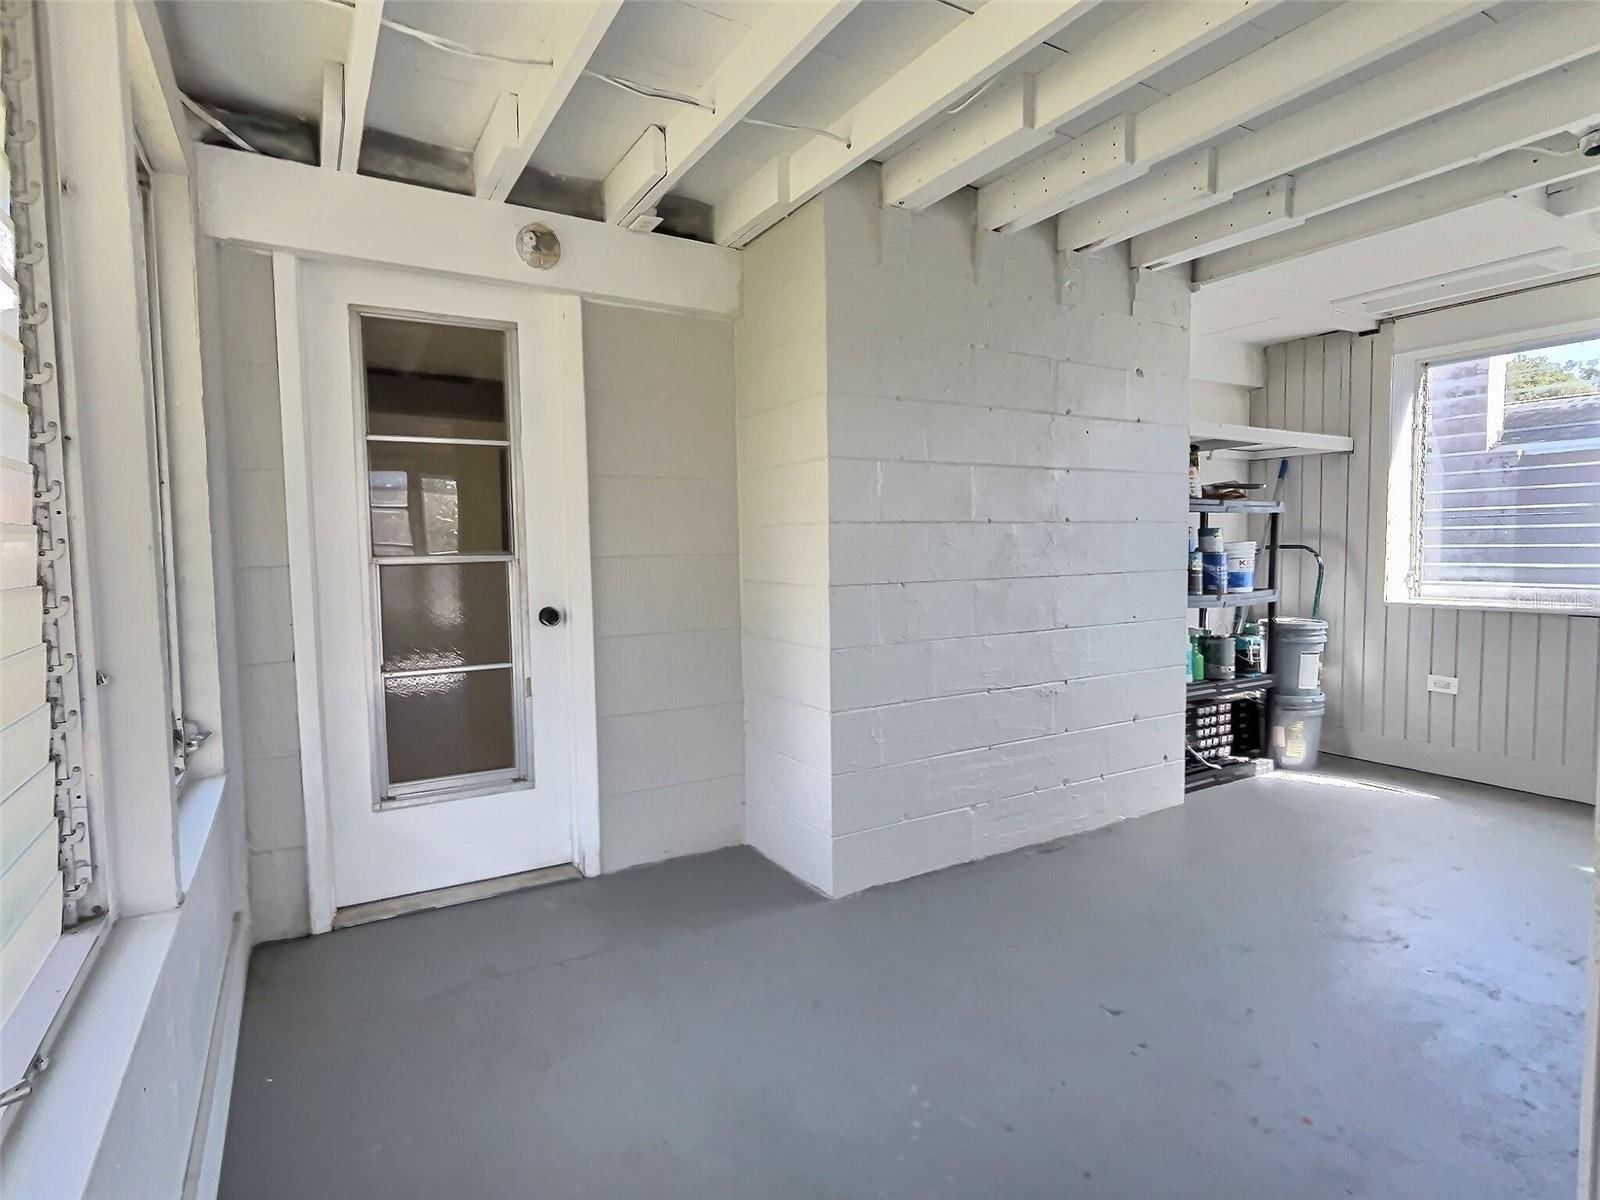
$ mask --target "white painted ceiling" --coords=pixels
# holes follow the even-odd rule
[[[1256,345],[1333,328],[1366,328],[1383,315],[1505,284],[1593,268],[1600,251],[1592,217],[1563,223],[1540,211],[1534,202],[1500,200],[1282,263],[1199,290],[1195,303],[1196,332]],[[683,105],[623,90],[595,74],[697,97],[779,0],[626,0],[532,156],[517,201],[588,216],[598,185],[651,125],[666,126]],[[747,120],[721,139],[672,187],[671,200],[716,206],[773,161],[806,145],[815,130],[847,130],[853,109],[941,38],[962,26],[986,0],[863,0],[758,101]],[[345,58],[352,17],[340,0],[157,0],[180,87],[194,99],[232,113],[292,119],[314,128],[321,118],[324,64]],[[402,138],[461,170],[481,137],[499,96],[522,85],[527,67],[451,54],[386,27],[381,30],[366,117],[367,130]],[[1339,7],[1334,0],[1263,0],[1248,20],[1115,93],[1054,132],[1054,139],[974,181],[981,186],[1121,113],[1138,113]],[[495,55],[532,59],[543,55],[564,0],[386,0],[383,16]],[[1209,141],[1215,147],[1367,83],[1439,47],[1492,28],[1536,6],[1539,0],[1513,0],[1463,12],[1453,23],[1301,97],[1263,107]],[[991,74],[992,83],[1097,53],[1090,41],[1121,21],[1161,22],[1193,0],[1106,0],[1017,61]],[[878,152],[880,162],[926,135],[927,124]],[[1594,48],[1600,55],[1600,5],[1584,0],[1596,14]],[[381,173],[405,178],[390,158]],[[704,237],[705,224],[676,232]],[[414,180],[439,187],[442,174]]]

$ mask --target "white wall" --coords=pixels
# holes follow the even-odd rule
[[[1600,674],[1600,618],[1384,603],[1383,584],[1390,428],[1390,359],[1396,337],[1417,338],[1420,322],[1432,322],[1446,341],[1439,317],[1418,317],[1368,336],[1337,333],[1267,348],[1267,385],[1255,400],[1257,424],[1347,435],[1354,439],[1354,454],[1295,459],[1285,486],[1284,540],[1318,545],[1328,565],[1322,613],[1330,621],[1330,649],[1325,659],[1325,748],[1336,753],[1592,803],[1595,796],[1596,689]],[[1581,298],[1552,289],[1509,302],[1495,301],[1452,310],[1456,320],[1512,334],[1529,328],[1530,297],[1570,315]],[[1285,612],[1308,614],[1314,577],[1307,555],[1285,558]],[[1457,697],[1426,692],[1428,673],[1459,676]]]
[[[876,169],[851,176],[749,247],[740,346],[742,520],[748,557],[782,545],[791,605],[746,638],[746,698],[788,688],[769,725],[750,704],[749,762],[776,761],[769,789],[751,766],[750,842],[835,896],[1099,825],[1181,801],[1184,515],[1188,404],[1188,285],[1169,275],[1144,276],[1138,293],[1120,256],[1057,256],[1046,229],[974,242],[970,194],[915,215],[880,207]],[[815,329],[815,273],[825,271],[825,329]],[[771,668],[750,650],[756,637],[787,656]],[[758,824],[767,806],[810,819]],[[816,403],[817,364],[826,363],[826,413]],[[772,470],[760,456],[767,441],[788,451]],[[826,744],[806,719],[824,711],[831,717]],[[815,601],[824,577],[829,601],[825,625]],[[757,436],[768,409],[781,436]],[[750,587],[765,568],[746,566],[747,611]]]
[[[584,307],[601,780],[602,862],[607,870],[741,842],[743,785],[731,324],[724,321],[588,303]],[[283,469],[270,260],[262,254],[225,246],[219,253],[229,422],[251,899],[257,942],[308,934],[305,831],[294,686]]]
[[[833,892],[831,698],[829,693],[828,444],[827,309],[823,202],[818,199],[781,222],[744,251],[744,308],[736,326],[738,421],[740,561],[742,586],[743,678],[746,725],[746,840],[768,857],[824,893]]]
[[[743,841],[743,726],[740,677],[739,598],[732,322],[587,303],[584,308],[584,355],[588,411],[603,869],[609,870],[734,844]]]

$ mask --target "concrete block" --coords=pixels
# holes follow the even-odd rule
[[[971,812],[959,810],[836,838],[834,849],[834,895],[841,896],[968,861],[974,857]]]
[[[828,452],[827,409],[825,398],[820,392],[739,419],[738,428],[738,465],[741,475],[771,467],[825,458]]]
[[[252,940],[255,944],[305,936],[310,933],[309,904],[306,856],[302,848],[254,852],[249,855],[248,882]]]
[[[695,394],[603,392],[587,390],[590,476],[622,475],[715,478],[732,479],[736,473],[735,428],[732,392]]]
[[[1067,680],[1058,692],[1055,719],[1063,730],[1077,730],[1179,713],[1183,710],[1185,676],[1180,666],[1088,678]]]
[[[833,827],[833,776],[828,772],[788,757],[769,747],[755,742],[746,746],[746,792],[751,802],[776,808],[815,830],[831,834]]]
[[[235,573],[235,607],[239,663],[245,665],[291,661],[294,653],[290,604],[289,571],[286,566],[240,568]]]
[[[303,848],[306,844],[306,821],[299,754],[280,757],[247,760],[244,765],[246,830],[248,847],[253,853]]]
[[[283,444],[277,370],[275,363],[227,362],[225,369],[227,396],[227,430],[228,458],[231,469],[283,470]]]
[[[826,647],[810,646],[748,632],[743,635],[743,678],[747,687],[815,709],[826,710],[830,701],[830,652]]]
[[[251,470],[231,470],[230,479],[232,489],[235,563],[237,568],[287,566],[288,556],[284,475],[282,470]]]
[[[676,632],[703,629],[738,629],[740,622],[740,586],[737,554],[699,556],[659,556],[597,557],[592,565],[596,631],[601,637]]]
[[[294,665],[291,661],[242,666],[239,673],[240,717],[243,730],[243,750],[246,761],[295,755],[299,754],[298,721]]]
[[[788,814],[768,804],[750,801],[745,806],[745,833],[748,844],[777,865],[825,896],[833,896],[834,862],[833,840],[828,833],[812,828]]]
[[[741,697],[740,634],[736,629],[687,631],[599,637],[595,644],[598,713],[604,717],[671,709],[738,703]]]
[[[689,854],[703,853],[744,842],[743,776],[734,776],[604,796],[601,803],[602,870],[612,871]]]
[[[740,703],[697,708],[676,709],[601,718],[598,723],[598,755],[602,796],[657,787],[726,777],[743,773],[743,732]]]
[[[742,628],[746,633],[781,639],[826,650],[829,646],[830,592],[825,584],[771,583],[748,578],[742,585]]]
[[[1049,412],[1054,410],[1056,393],[1055,362],[1049,358],[984,348],[974,350],[974,400],[998,408],[1029,410]]]
[[[827,420],[829,449],[832,454],[879,460],[924,460],[928,458],[928,431],[930,416],[935,407],[924,402],[862,394],[836,392],[830,396]]]
[[[835,649],[830,656],[832,712],[838,712],[925,697],[933,694],[933,660],[936,643],[908,642],[898,644]]]
[[[736,552],[738,545],[736,484],[730,479],[682,479],[619,477],[602,477],[591,480],[591,540],[596,556],[659,555],[716,555]]]
[[[849,477],[848,469],[841,471],[842,463],[836,461],[831,469],[827,459],[819,457],[807,461],[750,469],[739,476],[739,520],[751,526],[816,523],[825,519],[830,510],[829,494],[831,473],[836,488],[841,476]]]
[[[832,735],[829,712],[758,690],[747,682],[744,699],[744,718],[749,742],[766,747],[804,764],[825,771],[832,771]]]
[[[880,639],[886,644],[951,637],[963,637],[978,632],[976,589],[983,585],[962,580],[946,582],[874,585],[869,590],[875,601]]]
[[[805,584],[820,583],[828,578],[830,547],[829,526],[819,524],[746,528],[740,549],[742,574],[746,582]],[[840,526],[841,530],[854,527]]]
[[[978,521],[1029,522],[1061,520],[1065,515],[1061,488],[1067,473],[1049,468],[980,466],[972,469],[973,477],[972,517]]]
[[[971,467],[938,463],[891,462],[881,462],[878,467],[879,519],[886,521],[965,521],[973,516],[973,475]]]

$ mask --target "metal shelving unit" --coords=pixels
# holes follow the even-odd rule
[[[1190,682],[1187,687],[1186,710],[1190,711],[1210,705],[1242,701],[1255,703],[1256,757],[1234,757],[1214,768],[1197,761],[1186,752],[1185,792],[1191,792],[1260,774],[1273,768],[1267,753],[1269,733],[1268,694],[1276,684],[1270,673],[1224,681]],[[1269,623],[1277,614],[1280,517],[1285,507],[1279,502],[1260,500],[1213,500],[1190,498],[1189,511],[1200,516],[1199,532],[1202,536],[1214,527],[1212,517],[1222,514],[1265,515],[1268,519],[1268,533],[1260,563],[1264,561],[1266,587],[1247,593],[1188,596],[1188,607],[1199,610],[1200,628],[1208,629],[1208,613],[1220,609],[1230,614],[1240,608],[1265,606]]]

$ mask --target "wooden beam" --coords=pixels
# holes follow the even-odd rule
[[[191,173],[193,161],[193,143],[187,132],[188,119],[183,109],[183,95],[176,82],[166,38],[153,0],[134,0],[132,7],[134,18],[124,26],[127,60],[135,123],[144,149],[156,171],[181,174]]]
[[[723,244],[742,244],[773,222],[797,208],[837,180],[873,158],[1090,10],[1094,0],[991,0],[867,96],[837,124],[845,132],[836,137],[818,133],[785,158],[788,164],[781,172],[765,168],[760,175],[787,178],[787,194],[764,222],[750,223],[748,207],[738,215],[713,220],[719,242],[735,230],[741,240]],[[726,203],[738,205],[740,188]]]
[[[1290,216],[1298,222],[1551,136],[1574,126],[1588,126],[1600,120],[1600,58],[1595,58],[1411,128],[1393,136],[1295,174],[1292,209],[1258,205],[1247,192],[1228,203],[1133,239],[1131,258],[1134,266],[1163,267],[1196,258],[1275,233]]]
[[[651,209],[724,137],[832,30],[855,8],[859,0],[788,0],[772,8],[719,66],[701,93],[714,109],[685,108],[669,120],[665,128],[667,160],[664,175],[640,197],[631,211],[607,218],[628,225],[634,215]]]
[[[1317,216],[1290,230],[1195,260],[1193,275],[1196,284],[1212,284],[1350,242],[1405,227],[1426,219],[1458,211],[1524,189],[1579,178],[1600,171],[1600,161],[1573,154],[1519,149]]]
[[[531,67],[515,92],[498,102],[472,157],[476,195],[496,201],[505,201],[585,69],[589,61],[621,7],[622,0],[570,0],[554,7],[555,16],[544,50],[554,65]]]
[[[1153,171],[1141,181],[1146,187],[1117,189],[1085,204],[1070,208],[1057,219],[1057,250],[1089,249],[1101,244],[1079,225],[1078,214],[1084,211],[1105,212],[1122,227],[1144,230],[1171,219],[1173,214],[1192,212],[1213,204],[1217,194],[1217,148],[1208,148],[1198,154],[1174,161]]]
[[[1435,0],[1398,4],[1372,4],[1355,1],[1340,6],[1140,112],[1135,119],[1134,174],[1197,147],[1406,46],[1481,12],[1481,0]],[[1085,175],[1073,159],[1047,156],[979,189],[979,214],[985,228],[1012,231],[1060,213],[1073,204],[1102,193],[1124,181],[1125,169],[1106,165],[1099,175]]]
[[[367,106],[373,78],[383,10],[383,0],[354,0],[346,57],[343,67],[343,115],[338,170],[349,173],[357,172],[365,130]]]
[[[215,239],[270,251],[285,250],[302,258],[366,263],[580,295],[588,298],[657,309],[732,317],[739,308],[740,256],[731,250],[680,238],[634,232],[601,222],[458,195],[375,178],[341,173],[218,147],[197,146],[198,200],[203,231]],[[529,222],[542,222],[556,231],[564,249],[559,264],[547,270],[530,269],[516,253],[516,231]]]
[[[1277,0],[1199,0],[1181,5],[1159,5],[1135,11],[1037,75],[1014,79],[971,102],[920,140],[886,161],[883,170],[884,203],[919,211],[1035,148],[1050,144],[1055,130],[1274,6]]]
[[[1469,35],[1291,115],[1280,118],[1217,148],[1217,187],[1212,203],[1222,203],[1230,196],[1483,97],[1589,54],[1594,51],[1594,16],[1584,5],[1552,4],[1535,7]],[[1124,240],[1165,222],[1135,224],[1127,215],[1160,212],[1160,182],[1153,178],[1142,178],[1070,210],[1061,217],[1061,237],[1075,248],[1091,248]],[[1164,215],[1173,221],[1189,214],[1177,208]]]
[[[650,125],[604,180],[602,186],[603,209],[607,222],[625,225],[627,216],[635,211],[642,199],[665,177],[667,170],[667,137],[662,125]]]
[[[321,116],[319,135],[319,162],[324,169],[337,169],[343,133],[344,117],[344,69],[342,64],[327,61],[324,65]]]

